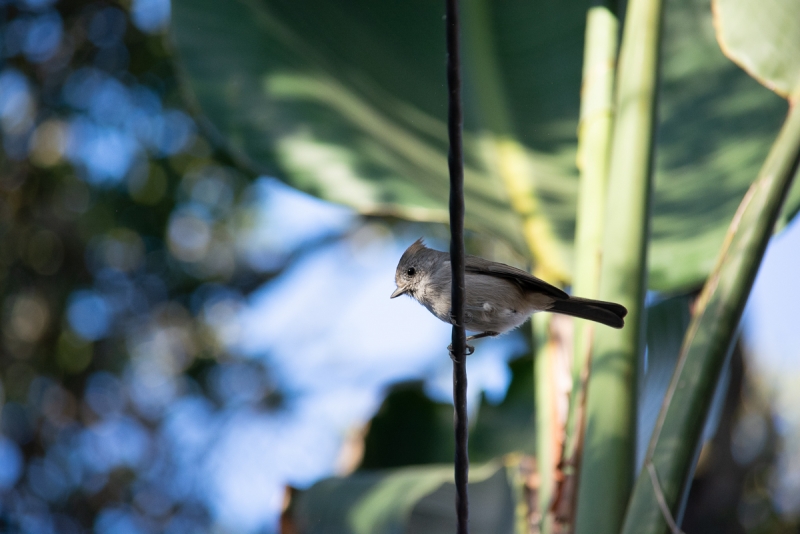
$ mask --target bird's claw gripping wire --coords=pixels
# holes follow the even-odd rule
[[[474,353],[474,347],[470,345],[466,345],[466,350],[465,355],[468,356]],[[448,349],[450,356],[453,361],[456,361],[455,356],[453,352],[453,348],[451,343],[449,346],[448,344]]]

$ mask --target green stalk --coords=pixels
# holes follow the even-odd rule
[[[551,344],[553,341],[550,335],[550,314],[540,313],[532,316],[534,355],[534,398],[536,431],[535,436],[536,463],[539,479],[536,504],[540,517],[539,530],[544,534],[552,533],[552,515],[549,510],[555,487],[555,467],[558,460],[556,441],[559,431],[556,413],[556,382],[554,378],[554,364]]]
[[[645,461],[645,467],[637,479],[624,525],[624,533],[649,534],[666,533],[681,522],[686,498],[700,445],[703,428],[716,386],[735,339],[740,318],[785,197],[800,162],[800,106],[792,105],[788,116],[756,181],[747,193],[731,223],[716,266],[702,292],[656,426]]]
[[[634,479],[637,361],[643,342],[643,317],[647,267],[646,254],[649,224],[649,214],[661,26],[662,0],[631,0],[626,18],[618,67],[616,110],[609,175],[607,208],[599,294],[602,299],[617,302],[627,307],[629,311],[625,328],[618,330],[600,327],[596,329],[587,395],[585,435],[577,499],[576,534],[618,534]]]
[[[585,44],[580,124],[578,132],[578,166],[581,171],[576,221],[575,265],[573,283],[573,294],[586,298],[598,298],[599,288],[608,169],[613,118],[613,88],[618,41],[618,22],[616,17],[606,6],[592,7],[588,12]],[[573,343],[572,389],[563,456],[566,460],[565,475],[574,477],[575,455],[579,444],[577,439],[581,408],[583,404],[584,379],[595,324],[587,321],[575,321]]]

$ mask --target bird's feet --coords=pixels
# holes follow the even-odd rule
[[[470,336],[469,335],[466,339],[467,341],[488,337],[494,337],[499,335],[499,332],[488,331],[482,333]]]
[[[482,333],[466,337],[466,341],[488,337],[494,337],[500,334],[497,332],[488,331]],[[468,356],[474,353],[474,347],[470,345],[466,345],[466,355]],[[448,346],[448,350],[450,353],[451,359],[455,360],[453,353],[452,344]]]
[[[465,355],[468,356],[474,353],[474,347],[470,345],[466,345],[466,351]],[[448,349],[450,356],[453,361],[456,361],[455,354],[454,356],[452,344],[450,344],[449,346],[448,344]]]

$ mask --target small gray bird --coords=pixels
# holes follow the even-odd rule
[[[625,307],[615,303],[572,297],[563,291],[520,269],[467,254],[465,265],[465,329],[480,333],[470,336],[466,340],[499,335],[520,326],[535,312],[546,311],[568,315],[601,323],[614,328],[622,328],[627,311]],[[391,299],[407,293],[443,322],[451,323],[451,275],[450,254],[427,248],[420,238],[406,250],[399,261],[396,272],[396,289],[391,295]]]

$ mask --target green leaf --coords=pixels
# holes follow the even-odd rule
[[[358,534],[411,532],[423,534],[455,531],[455,512],[453,504],[455,497],[452,466],[427,466],[358,473],[349,477],[323,480],[300,494],[295,500],[290,513],[291,521],[302,534],[329,532]],[[519,507],[525,507],[520,474],[520,458],[511,456],[504,462],[495,461],[470,470],[470,529],[471,533],[501,534],[514,532]]]
[[[651,233],[649,289],[671,291],[697,288],[713,268],[717,252],[722,244],[729,221],[764,160],[786,113],[786,103],[756,82],[723,55],[715,39],[712,14],[707,0],[665,0],[659,112],[658,144],[656,152],[656,176]],[[693,285],[681,282],[693,280]]]
[[[800,55],[796,53],[800,46],[800,3],[784,0],[767,0],[763,1],[743,0],[713,0],[716,35],[720,46],[727,56],[765,86],[781,96],[789,99],[793,93],[795,102],[800,95]],[[777,225],[778,229],[783,228],[800,211],[800,181],[796,181],[789,195]]]
[[[253,172],[269,172],[298,188],[365,213],[391,215],[419,221],[446,221],[448,192],[442,6],[425,0],[332,2],[325,0],[278,2],[274,0],[174,0],[172,30],[184,86],[222,145]],[[464,1],[466,194],[467,226],[504,240],[521,253],[535,256],[537,267],[553,281],[570,279],[577,181],[575,162],[584,29],[589,0],[554,3]],[[716,47],[707,4],[700,0],[670,0],[666,20],[657,168],[653,205],[650,288],[663,291],[699,285],[707,276],[729,220],[765,156],[786,105],[731,64]],[[800,204],[800,193],[786,209],[792,214]]]
[[[800,48],[800,3],[792,0],[713,0],[718,42],[726,55],[764,85],[783,97],[790,98],[793,94],[795,101],[800,95],[800,56],[797,52]]]
[[[174,3],[173,30],[189,89],[227,147],[245,164],[259,172],[271,172],[297,187],[327,199],[352,206],[363,213],[393,215],[414,220],[447,221],[448,179],[442,5],[425,1],[373,3],[362,0],[345,4],[324,1],[280,2],[190,0]],[[521,126],[529,140],[523,148],[516,139],[503,141],[480,122],[479,114],[492,115],[493,109],[481,110],[474,97],[483,85],[480,79],[466,85],[468,107],[465,128],[467,222],[471,227],[505,239],[521,253],[528,254],[521,217],[511,209],[510,195],[500,176],[522,167],[524,173],[510,176],[520,190],[529,191],[534,170],[540,177],[571,173],[573,126],[569,94],[562,94],[563,85],[573,85],[572,94],[577,99],[578,84],[570,81],[571,69],[564,69],[559,84],[528,76],[526,85],[513,87],[538,97],[515,100],[514,108],[524,110]],[[504,28],[514,49],[520,33],[532,31],[526,21],[563,28],[563,20],[581,7],[538,14],[529,7],[512,9],[500,14],[515,23],[517,28]],[[570,183],[558,179],[547,208],[561,214],[553,217],[565,237],[571,233]],[[563,52],[547,60],[568,63],[571,51],[580,45],[569,36],[543,32],[541,37],[562,45]],[[536,52],[512,60],[505,51],[507,68],[520,69]],[[565,252],[554,250],[547,261],[554,264]],[[530,153],[539,150],[543,155],[533,161]]]

